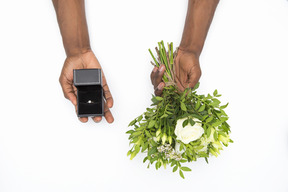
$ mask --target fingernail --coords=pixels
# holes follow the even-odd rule
[[[153,72],[156,72],[157,71],[157,67],[154,67],[153,70]]]
[[[165,68],[163,67],[165,66],[161,65],[159,71],[162,72],[163,72]]]
[[[158,90],[162,90],[164,86],[163,82],[162,84],[161,82],[157,87]]]

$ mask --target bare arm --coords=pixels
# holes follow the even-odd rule
[[[187,13],[186,18],[185,25],[180,45],[180,49],[190,52],[198,56],[201,54],[207,34],[214,15],[214,13],[218,4],[219,0],[189,0]]]
[[[67,57],[64,63],[61,74],[59,79],[65,98],[69,99],[75,107],[77,111],[77,100],[76,89],[73,83],[73,69],[96,68],[101,68],[101,66],[91,49],[90,44],[88,30],[85,13],[85,4],[84,0],[52,0],[57,16],[58,23],[62,37],[65,50]],[[106,81],[106,79],[102,69],[102,80],[103,84],[104,96],[106,100],[104,107],[104,115],[108,123],[112,123],[114,120],[109,108],[113,107],[113,99]],[[93,117],[93,121],[97,122],[101,121],[102,117]],[[85,117],[81,117],[80,120],[82,122],[87,122],[89,118]]]
[[[188,6],[184,29],[183,31],[182,38],[175,61],[175,66],[177,85],[180,90],[183,91],[188,87],[193,88],[199,80],[201,76],[201,70],[199,62],[199,57],[202,51],[208,31],[214,15],[214,13],[219,2],[219,0],[188,0]],[[164,65],[159,67],[159,70],[156,66],[151,73],[151,80],[155,90],[155,95],[161,95],[165,85],[162,81],[162,77],[164,73]]]
[[[65,50],[67,56],[71,56],[76,55],[80,53],[84,53],[91,49],[90,44],[88,30],[85,13],[85,9],[84,0],[53,0],[53,4],[57,15],[57,19],[61,33]]]

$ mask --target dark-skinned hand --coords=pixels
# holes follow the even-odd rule
[[[174,64],[176,75],[176,81],[178,89],[183,92],[187,87],[192,88],[196,85],[199,80],[201,76],[201,70],[199,62],[199,57],[197,56],[193,53],[186,51],[185,51],[180,48],[179,47],[177,55],[175,59],[175,64]],[[151,73],[151,81],[154,87],[154,92],[156,96],[160,96],[162,93],[165,86],[165,84],[162,79],[165,70],[165,66],[161,65],[158,69],[158,67],[154,67],[153,71]]]
[[[75,86],[73,84],[73,69],[97,68],[101,68],[101,66],[97,59],[92,51],[87,51],[87,52],[73,56],[67,57],[67,58],[64,63],[61,74],[59,79],[65,98],[71,101],[77,112],[77,90]],[[104,74],[102,69],[102,78],[104,95],[106,102],[105,100],[104,109],[104,116],[106,120],[108,123],[112,123],[114,120],[113,116],[109,109],[110,108],[112,108],[113,104],[113,99],[106,81],[105,75]],[[100,122],[103,118],[100,116],[99,116],[91,118],[96,122]],[[79,120],[84,123],[88,121],[88,117],[83,117],[79,118]]]

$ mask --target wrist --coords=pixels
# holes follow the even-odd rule
[[[85,46],[83,47],[77,47],[69,48],[65,49],[66,55],[68,57],[75,56],[77,55],[86,53],[92,51],[90,46]]]
[[[179,44],[181,45],[177,48],[184,53],[191,55],[197,58],[199,58],[201,53],[202,52],[198,50],[200,49],[193,48],[195,47],[186,46],[182,44]]]

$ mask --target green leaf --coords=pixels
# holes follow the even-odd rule
[[[160,118],[161,119],[169,116],[167,114],[163,114]]]
[[[218,93],[217,89],[213,92],[213,96],[216,96]]]
[[[143,118],[142,114],[141,116],[138,117],[137,120],[139,123]]]
[[[193,87],[193,91],[199,88],[200,83],[199,82]]]
[[[205,107],[205,104],[203,104],[199,109],[198,111],[200,112],[204,111]]]
[[[188,161],[184,159],[183,159],[179,161],[181,162],[179,163],[186,163]]]
[[[179,169],[179,173],[182,178],[185,179],[183,172],[182,173],[181,169]]]
[[[195,121],[193,119],[189,118],[189,122],[191,126],[195,125]]]
[[[132,120],[128,126],[132,126],[133,125],[137,122],[135,118],[133,121]]]
[[[187,167],[181,167],[181,170],[184,171],[191,171],[191,169]]]
[[[144,129],[144,127],[143,126],[135,128],[135,130],[140,131]]]
[[[217,142],[218,138],[218,135],[216,131],[215,131],[213,135],[214,138]]]
[[[208,157],[208,154],[206,152],[202,151],[203,152],[198,152],[198,155],[201,157]]]
[[[208,99],[212,99],[213,98],[209,93],[206,98],[208,101]]]
[[[214,127],[216,127],[222,124],[222,122],[218,120],[219,121],[217,121],[211,125]]]
[[[201,104],[200,100],[198,100],[195,107],[195,110],[199,110],[197,109],[199,108]]]
[[[140,145],[136,145],[135,147],[135,151],[133,151],[137,153],[136,154],[140,151]]]
[[[138,152],[134,151],[131,153],[130,160],[131,160],[138,154],[136,153]]]
[[[148,160],[148,157],[146,157],[143,159],[143,163],[147,162],[145,161]]]
[[[134,130],[130,130],[125,133],[127,134],[131,134],[135,131]]]
[[[181,95],[180,100],[182,100],[182,103],[185,99],[185,97],[187,93],[188,90],[187,87]]]
[[[156,170],[160,168],[161,166],[161,162],[159,161],[155,164]]]
[[[149,131],[145,130],[145,133],[147,137],[152,137],[152,136]]]
[[[207,164],[209,163],[208,160],[207,156],[206,158],[205,156],[205,160]]]
[[[148,152],[148,156],[150,156],[156,152],[157,151],[157,147],[155,146],[151,148]]]
[[[182,124],[182,126],[183,128],[188,125],[188,119],[186,119]]]
[[[182,151],[184,147],[184,146],[181,142],[179,150]]]
[[[214,101],[210,104],[214,107],[218,107],[221,102],[217,99],[215,98],[211,100]]]
[[[208,123],[212,121],[214,117],[212,116],[210,116],[210,117],[206,119],[206,123]]]
[[[207,137],[210,137],[211,131],[211,127],[208,127],[207,132]]]
[[[176,172],[178,168],[177,164],[175,167],[174,165],[173,172]]]
[[[155,120],[151,120],[148,125],[148,129],[149,128],[155,127],[154,126],[156,122]]]
[[[159,101],[162,101],[164,99],[162,97],[156,96],[155,99]]]
[[[143,146],[141,150],[141,152],[144,152],[148,147],[148,142],[146,142]]]
[[[181,110],[186,111],[187,111],[186,105],[182,102],[181,101],[180,107],[181,105]]]
[[[153,103],[154,104],[155,104],[159,103],[159,99],[158,101],[154,95],[151,100]]]
[[[201,120],[203,119],[200,115],[194,114],[189,115],[198,119]]]
[[[220,106],[220,109],[225,109],[228,105],[230,103],[225,104],[227,105]]]
[[[143,133],[140,131],[135,131],[137,132],[134,132],[130,135],[134,137],[141,135],[139,134]]]

